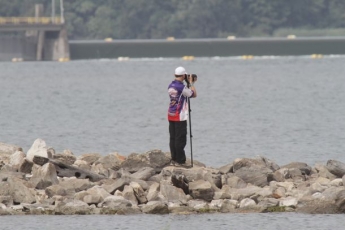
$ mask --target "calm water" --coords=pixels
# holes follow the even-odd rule
[[[126,61],[110,60],[75,61],[65,63],[47,62],[0,63],[0,142],[16,144],[28,150],[36,138],[41,138],[58,152],[69,149],[76,155],[95,152],[105,155],[115,151],[126,156],[133,152],[142,153],[152,149],[168,150],[168,124],[166,117],[168,103],[167,86],[173,78],[173,70],[181,64],[191,73],[196,73],[199,77],[197,84],[198,98],[191,100],[192,114],[193,152],[194,159],[215,167],[224,165],[239,157],[265,156],[281,165],[295,161],[301,161],[313,165],[318,162],[326,164],[326,160],[333,159],[345,162],[344,152],[345,146],[345,73],[344,56],[336,57],[329,56],[322,59],[313,59],[305,57],[262,58],[250,60],[242,60],[238,58],[208,58],[185,61],[178,59],[139,59]],[[197,229],[200,224],[205,229],[341,229],[345,225],[343,215],[330,215],[272,214],[215,214],[217,215],[159,216],[142,215],[133,217],[111,216],[96,216],[54,217],[42,216],[0,217],[0,229],[17,229],[25,223],[26,229],[70,229],[77,226],[84,229],[147,229],[155,225],[154,229]],[[186,154],[190,156],[189,145]]]
[[[251,230],[303,230],[307,229],[316,230],[344,230],[345,220],[344,215],[309,215],[288,213],[282,214],[220,214],[186,215],[144,215],[146,214],[131,216],[38,216],[0,216],[0,230],[24,229],[33,230],[39,229],[50,230],[78,229],[89,230],[96,230],[119,229],[123,230],[144,229],[175,230],[195,230],[204,229],[209,230],[213,229],[222,230],[242,229]]]
[[[117,60],[74,61],[66,63],[46,62],[0,63],[0,142],[16,144],[28,150],[36,138],[42,138],[59,153],[68,148],[76,155],[95,152],[105,155],[115,151],[126,156],[133,152],[142,153],[152,149],[168,150],[168,126],[166,115],[168,103],[167,86],[173,78],[172,72],[177,65],[184,65],[189,72],[198,74],[199,78],[197,84],[198,98],[191,100],[192,114],[193,153],[194,159],[205,163],[209,166],[218,167],[231,162],[238,157],[254,157],[258,155],[266,156],[281,165],[295,161],[302,161],[313,165],[318,162],[326,163],[329,159],[344,161],[345,137],[345,64],[345,56],[314,59],[307,57],[264,58],[250,60],[242,60],[238,58],[208,58],[191,61],[183,61],[179,59],[139,59],[121,62]],[[187,145],[187,155],[190,156],[190,149]]]

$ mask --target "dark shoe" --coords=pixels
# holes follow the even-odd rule
[[[175,166],[182,167],[190,167],[190,165],[188,165],[184,162],[185,163],[175,163]]]

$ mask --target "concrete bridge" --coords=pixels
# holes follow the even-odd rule
[[[58,17],[41,17],[43,10],[43,5],[36,5],[35,10],[35,17],[0,17],[0,61],[32,61],[34,60],[39,61],[43,60],[66,61],[70,59],[69,43],[68,41],[66,28],[62,18]],[[14,32],[18,32],[22,36],[14,35]]]
[[[52,31],[59,31],[63,29],[64,25],[60,17],[50,18],[52,17],[0,17],[0,32],[7,31],[23,31],[34,30],[39,31],[37,30]]]

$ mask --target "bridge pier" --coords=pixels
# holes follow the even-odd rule
[[[2,31],[8,32],[9,31],[25,31],[21,37],[15,37],[11,34],[5,37],[0,37],[0,61],[9,61],[15,59],[15,60],[34,61],[32,60],[41,61],[43,60],[48,61],[68,61],[70,58],[69,41],[68,43],[67,31],[64,24],[60,18],[47,18],[41,17],[43,10],[43,5],[37,4],[35,7],[35,18],[0,18],[0,36]]]
[[[38,31],[37,36],[37,42],[36,59],[37,61],[41,61],[43,57],[43,53],[45,40],[45,32],[43,31]]]

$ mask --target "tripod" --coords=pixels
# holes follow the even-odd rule
[[[191,167],[193,167],[193,156],[192,141],[192,136],[193,138],[192,134],[191,119],[191,112],[190,99],[189,96],[187,99],[188,103],[189,114],[188,112],[189,121],[190,140],[191,156]],[[187,82],[187,87],[190,88],[190,84],[188,83]]]

